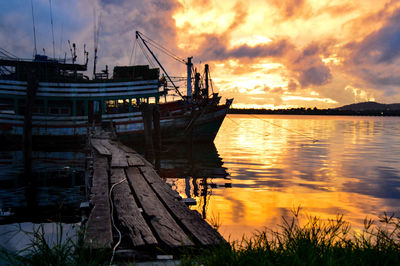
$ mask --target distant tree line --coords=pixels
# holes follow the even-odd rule
[[[352,110],[330,109],[319,109],[315,107],[313,108],[306,108],[302,107],[300,108],[276,109],[271,109],[239,108],[231,108],[228,113],[233,114],[277,114],[300,115],[339,115],[360,116],[400,116],[400,110]]]

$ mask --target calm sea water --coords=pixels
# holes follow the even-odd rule
[[[221,224],[220,231],[226,238],[239,239],[244,235],[248,235],[265,226],[276,230],[284,217],[290,217],[292,209],[301,206],[304,214],[326,218],[334,218],[338,214],[343,214],[346,220],[352,223],[352,228],[361,228],[365,217],[376,218],[384,212],[400,212],[400,117],[293,116],[277,115],[228,115],[225,120],[215,140],[214,156],[207,166],[206,162],[198,160],[191,164],[211,170],[199,177],[192,178],[193,173],[186,173],[186,178],[168,179],[183,196],[195,198],[198,204],[193,207],[209,220],[217,220]],[[201,147],[191,153],[200,157],[205,148]],[[228,178],[223,175],[224,171],[229,174]]]
[[[351,222],[353,228],[362,228],[364,217],[375,218],[385,212],[400,212],[400,117],[283,116],[275,115],[227,115],[213,145],[193,145],[189,147],[179,144],[166,147],[158,164],[160,173],[183,197],[196,199],[197,204],[191,207],[199,211],[208,221],[217,222],[221,225],[219,230],[226,239],[239,239],[244,235],[250,235],[257,230],[266,227],[277,229],[283,217],[290,217],[292,209],[301,206],[303,213],[324,218],[333,218],[342,213],[346,220]],[[18,249],[19,238],[15,236],[15,226],[32,227],[34,223],[47,223],[61,211],[65,216],[61,221],[72,225],[80,220],[79,204],[85,200],[84,161],[84,154],[77,151],[33,152],[36,189],[30,190],[23,185],[22,151],[0,151],[0,242],[13,249]]]

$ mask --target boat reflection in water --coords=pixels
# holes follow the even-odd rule
[[[199,211],[204,219],[208,219],[213,217],[207,217],[207,212],[208,202],[214,188],[231,188],[231,182],[227,172],[223,165],[222,157],[220,157],[214,144],[206,144],[181,145],[170,146],[166,152],[161,153],[159,173],[161,177],[166,178],[168,183],[186,200],[189,205],[194,204],[191,208]]]
[[[80,222],[79,204],[86,199],[84,167],[85,158],[84,153],[73,151],[33,151],[32,155],[33,159],[33,175],[25,178],[23,166],[23,151],[0,151],[0,224],[4,224],[28,222],[38,223],[52,221],[61,221],[71,223]]]

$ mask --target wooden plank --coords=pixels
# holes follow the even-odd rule
[[[128,163],[126,157],[126,153],[115,144],[106,139],[102,139],[101,141],[102,145],[106,147],[111,153],[112,157],[111,162],[111,166],[112,168],[117,167],[128,167]]]
[[[118,147],[120,148],[127,153],[139,154],[136,152],[136,151],[129,147],[121,143],[118,143]]]
[[[141,246],[150,245],[156,245],[157,241],[143,217],[138,207],[132,194],[127,179],[125,181],[119,184],[115,185],[112,193],[113,197],[113,201],[118,217],[119,223],[126,233],[127,232],[132,242],[133,246],[137,247]],[[122,180],[126,178],[125,173],[123,168],[115,168],[111,170],[111,184],[115,184]]]
[[[191,233],[195,238],[198,241],[203,245],[214,245],[225,241],[219,233],[214,229],[204,220],[196,213],[191,210],[186,206],[184,202],[177,200],[176,195],[173,191],[158,175],[153,168],[147,167],[140,167],[142,173],[144,177],[152,187],[159,197],[164,203],[167,207],[170,212],[184,225],[185,229]]]
[[[193,245],[192,241],[188,237],[183,231],[165,208],[149,185],[141,174],[138,168],[134,167],[130,167],[126,169],[127,177],[147,216],[150,217],[150,223],[155,230],[160,240],[170,247],[175,248],[173,247],[189,246]]]
[[[111,152],[105,147],[101,144],[101,140],[97,139],[91,139],[91,143],[94,148],[96,149],[99,154],[106,156],[111,156]]]
[[[127,154],[127,161],[130,167],[131,166],[144,166],[145,164],[141,157],[138,155],[130,153],[131,154]]]
[[[125,151],[128,157],[134,156],[140,158],[140,159],[144,164],[144,165],[148,166],[153,167],[153,165],[136,152],[136,151],[129,147],[118,142],[118,144],[117,144],[119,148]],[[142,166],[140,165],[130,165],[129,162],[129,158],[128,161],[129,166]]]
[[[94,206],[88,218],[85,240],[86,245],[95,248],[103,248],[105,247],[110,248],[112,243],[112,233],[111,224],[110,207],[108,197],[108,184],[107,161],[105,157],[94,156],[94,171],[90,199],[93,206]]]

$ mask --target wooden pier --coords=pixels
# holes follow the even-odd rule
[[[202,219],[198,211],[190,210],[182,200],[178,193],[171,188],[157,173],[151,164],[132,149],[108,138],[91,138],[91,144],[93,151],[93,171],[92,186],[90,192],[90,201],[92,208],[87,223],[85,241],[94,248],[114,247],[119,239],[118,234],[112,224],[112,218],[114,218],[114,223],[122,235],[122,248],[137,250],[161,249],[174,250],[181,247],[200,246],[211,246],[225,241],[218,232]]]

